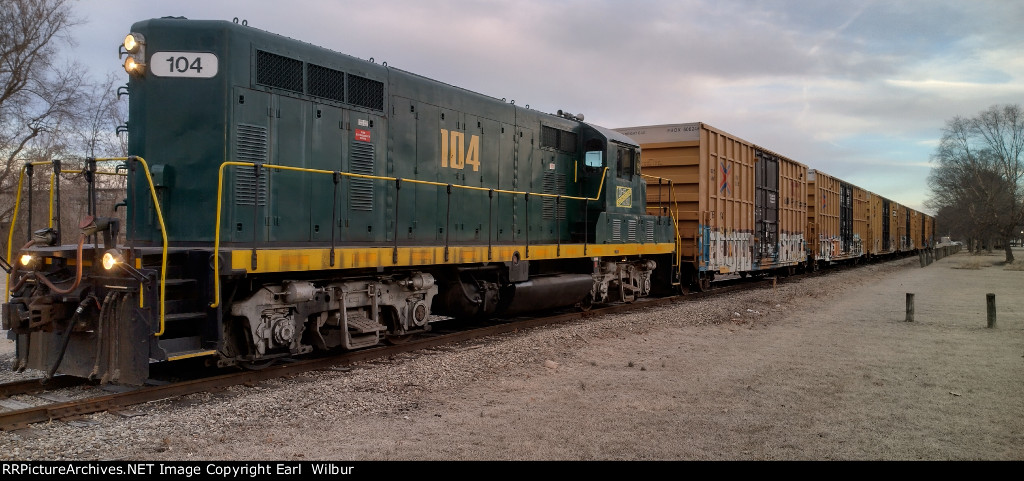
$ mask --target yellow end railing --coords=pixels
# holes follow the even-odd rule
[[[682,239],[679,230],[679,222],[677,218],[678,210],[678,205],[675,196],[674,180],[646,174],[639,174],[643,177],[659,181],[659,197],[660,195],[660,181],[666,181],[669,192],[668,207],[669,212],[669,216],[672,220],[674,233],[675,257],[675,264],[679,271],[681,280],[682,266]],[[661,203],[660,197],[658,202]]]
[[[141,163],[148,183],[152,199],[159,223],[162,239],[162,251],[159,308],[160,312],[159,323],[159,330],[153,335],[158,336],[163,335],[165,328],[165,285],[168,241],[162,212],[148,165],[142,157],[133,156],[127,157],[95,158],[95,162],[109,162],[120,161],[124,162],[137,161]],[[53,165],[52,161],[29,162],[21,170],[19,177],[14,210],[8,237],[7,257],[11,259],[11,252],[13,241],[13,235],[17,219],[17,214],[19,210],[24,176],[28,165]],[[48,226],[52,228],[54,193],[54,185],[56,172],[52,172],[50,178],[49,208],[50,218]],[[10,292],[11,277],[9,273],[5,290],[5,299],[9,300]],[[60,173],[79,173],[83,171],[75,171],[61,170]],[[104,172],[96,172],[99,173],[113,175],[127,175],[127,174]]]

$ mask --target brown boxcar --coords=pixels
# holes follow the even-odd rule
[[[798,266],[805,258],[804,230],[806,225],[807,166],[703,123],[691,123],[623,128],[615,129],[641,144],[641,166],[648,178],[647,200],[649,208],[670,212],[676,221],[679,240],[678,271],[681,282],[705,288],[717,273],[746,273]]]
[[[871,256],[881,256],[898,252],[899,246],[899,234],[898,225],[896,221],[899,204],[877,194],[868,191],[867,195],[868,201],[868,212],[867,217],[868,231],[867,254]]]
[[[867,216],[869,192],[857,186],[851,184],[853,196],[853,238],[852,249],[854,257],[863,257],[867,255],[868,224]]]
[[[902,204],[894,203],[896,207],[896,213],[895,224],[897,231],[897,237],[898,245],[897,250],[900,252],[907,252],[911,250],[910,243],[910,227],[911,221],[910,210]]]
[[[922,213],[914,209],[908,208],[910,219],[910,225],[909,234],[910,244],[909,246],[910,250],[915,251],[921,249],[923,244],[922,243],[923,239],[922,234]]]
[[[808,265],[812,267],[820,263],[827,263],[858,258],[864,255],[864,238],[866,234],[866,199],[864,190],[817,170],[808,170],[808,200],[807,204],[808,224],[805,234],[808,248]]]

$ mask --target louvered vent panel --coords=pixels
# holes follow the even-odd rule
[[[374,187],[373,180],[369,179],[352,178],[349,191],[350,209],[361,211],[372,211],[374,202]],[[350,173],[365,175],[374,175],[374,148],[372,143],[358,141],[352,141],[352,153],[350,159]]]
[[[621,220],[612,220],[612,227],[611,240],[614,242],[621,242]]]
[[[566,178],[564,174],[558,174],[548,171],[544,173],[542,184],[542,193],[557,195],[564,194],[565,188]],[[565,199],[559,200],[552,197],[542,197],[542,218],[546,220],[553,220],[555,217],[556,204],[558,208],[557,216],[558,220],[565,220]]]
[[[635,242],[637,239],[637,220],[627,220],[627,235],[626,242]]]
[[[246,124],[238,124],[236,131],[236,146],[237,160],[241,162],[252,162],[263,163],[267,162],[268,146],[268,133],[266,127]],[[253,167],[237,167],[235,179],[235,205],[256,205],[265,206],[267,198],[267,169],[262,169],[258,185],[257,186],[255,172]]]
[[[654,225],[655,223],[652,221],[648,221],[646,224],[646,242],[651,243],[655,242]]]

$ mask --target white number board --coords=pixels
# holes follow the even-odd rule
[[[154,75],[161,77],[211,78],[217,75],[218,69],[218,60],[216,55],[212,53],[186,52],[155,52],[150,59],[150,69]]]

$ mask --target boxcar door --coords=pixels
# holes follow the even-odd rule
[[[762,263],[773,263],[776,257],[778,241],[778,206],[779,160],[777,156],[761,151],[756,151],[755,178],[755,252]]]
[[[853,193],[852,188],[849,184],[840,183],[840,229],[841,249],[844,254],[851,253],[853,246]]]
[[[890,201],[883,199],[882,202],[882,251],[887,253],[891,250],[890,239],[890,229],[892,216],[890,208]]]

